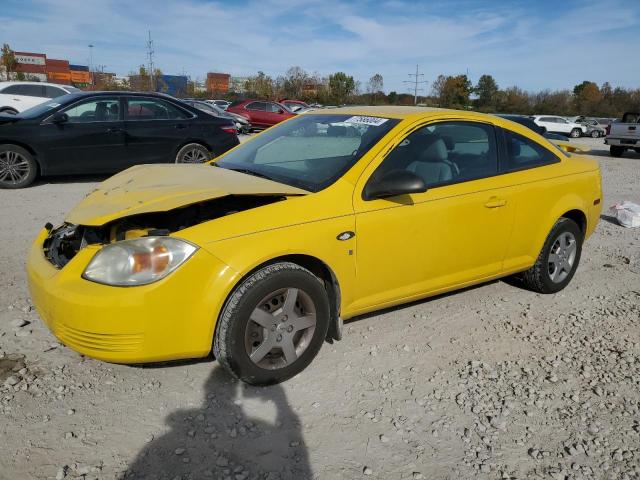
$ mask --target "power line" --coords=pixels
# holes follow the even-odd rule
[[[147,50],[147,54],[149,66],[150,90],[154,92],[154,62],[153,58],[154,54],[153,41],[151,37],[151,33],[149,29],[148,33]]]
[[[425,80],[420,80],[421,77],[424,77],[425,74],[419,73],[419,67],[416,63],[416,74],[409,73],[408,76],[411,77],[415,77],[411,80],[406,80],[402,82],[405,83],[414,84],[414,105],[417,105],[417,101],[418,91],[423,91],[424,87],[419,88],[419,84],[424,84],[429,83]]]

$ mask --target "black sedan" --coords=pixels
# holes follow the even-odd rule
[[[0,113],[0,188],[20,188],[31,184],[38,175],[84,174],[91,173],[113,173],[138,164],[153,163],[200,163],[225,152],[239,143],[234,123],[228,119],[214,117],[166,95],[150,93],[112,92],[71,93],[54,99],[15,115]]]
[[[244,117],[240,115],[228,112],[219,107],[215,104],[202,101],[195,99],[184,99],[183,102],[193,107],[217,117],[230,119],[234,122],[239,133],[247,134],[252,131],[251,123]]]

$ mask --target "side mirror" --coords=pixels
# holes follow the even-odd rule
[[[368,183],[365,187],[363,194],[363,200],[371,200],[390,197],[399,195],[417,193],[422,193],[426,191],[427,187],[423,179],[419,176],[411,172],[404,170],[394,170],[386,173],[379,179]]]
[[[56,124],[60,124],[67,123],[69,120],[69,116],[65,113],[57,113],[53,116],[52,121],[52,123]]]

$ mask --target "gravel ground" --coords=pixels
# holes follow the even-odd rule
[[[585,246],[579,271],[569,287],[556,295],[541,296],[502,280],[360,318],[347,323],[345,340],[324,347],[307,371],[282,385],[262,389],[233,383],[212,359],[146,367],[113,365],[84,358],[59,344],[41,322],[31,306],[25,282],[24,261],[30,242],[45,222],[60,223],[65,213],[95,185],[96,177],[46,180],[22,191],[0,191],[0,449],[0,479],[80,478],[255,479],[484,479],[640,479],[640,229],[623,229],[605,216]],[[580,139],[592,147],[602,167],[605,208],[624,199],[640,202],[640,155],[611,158],[601,140]]]

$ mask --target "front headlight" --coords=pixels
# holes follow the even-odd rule
[[[181,265],[196,251],[197,247],[183,240],[171,237],[155,237],[151,236],[122,241],[105,246],[94,256],[82,275],[85,279],[99,283],[116,286],[128,286],[143,285],[155,282],[165,277]]]

